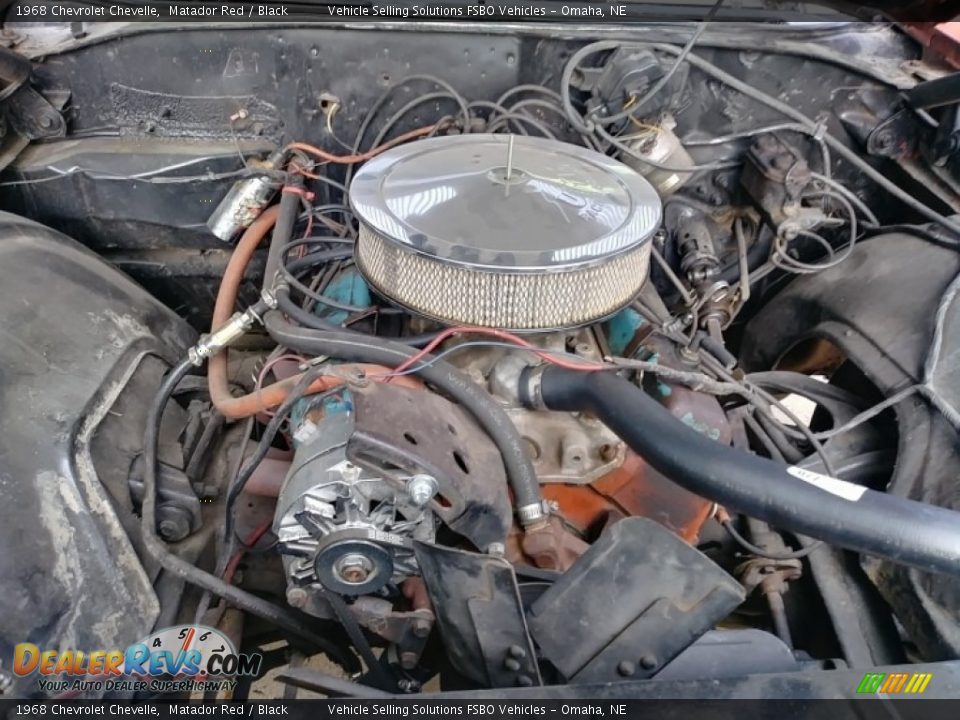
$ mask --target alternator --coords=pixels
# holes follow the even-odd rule
[[[293,462],[280,494],[274,524],[289,583],[288,598],[292,604],[310,611],[310,586],[346,595],[376,594],[389,583],[395,584],[418,572],[412,548],[412,540],[433,541],[436,523],[427,505],[438,489],[435,479],[425,474],[387,480],[371,473],[346,458],[346,445],[354,430],[354,413],[349,391],[337,397],[302,403],[291,420],[296,446]]]

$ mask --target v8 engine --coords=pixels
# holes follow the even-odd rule
[[[286,23],[265,30],[190,25],[175,36],[200,52],[180,72],[157,74],[142,58],[162,56],[171,32],[28,24],[7,28],[0,63],[0,367],[3,373],[0,437],[0,691],[39,698],[55,692],[28,670],[6,672],[15,646],[113,648],[151,639],[202,654],[221,645],[262,656],[269,677],[227,677],[236,696],[277,691],[355,697],[454,691],[480,699],[525,692],[570,699],[601,688],[612,697],[713,692],[841,696],[857,686],[850,671],[934,673],[930,693],[960,687],[950,659],[960,657],[960,442],[958,139],[953,77],[911,38],[920,26],[669,24],[594,38],[587,26],[551,33],[525,25],[343,25]],[[193,688],[226,699],[220,685]]]

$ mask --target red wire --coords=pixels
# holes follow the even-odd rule
[[[314,224],[312,203],[308,200],[306,202],[308,211],[306,228],[304,234],[301,239],[306,239],[310,237],[312,233]],[[306,255],[306,245],[300,245],[297,249],[297,257],[302,258]]]
[[[281,194],[293,194],[299,196],[308,202],[310,202],[314,199],[315,195],[313,192],[294,186],[284,185],[281,190]]]
[[[312,205],[309,210],[308,219],[306,229],[304,234],[303,239],[309,238],[312,234],[314,223],[312,212]],[[302,248],[305,246],[301,246],[301,250]]]
[[[240,562],[246,553],[246,549],[240,549],[232,556],[225,569],[223,574],[223,578],[229,585],[232,581]],[[248,547],[253,547],[266,533],[272,527],[272,520],[267,520],[251,532],[243,542]]]
[[[517,336],[506,331],[491,328],[464,326],[454,326],[443,331],[422,349],[395,368],[392,372],[386,375],[387,381],[394,376],[402,373],[432,351],[445,340],[456,334],[477,334],[494,337],[507,341],[532,352],[545,361],[567,369],[579,371],[595,371],[604,369],[606,365],[599,363],[568,361],[546,352]]]
[[[390,148],[401,143],[433,133],[438,128],[439,124],[426,126],[412,130],[361,154],[340,156],[334,155],[322,149],[306,143],[297,142],[291,143],[287,146],[287,150],[298,150],[315,156],[327,162],[338,164],[353,164],[365,161]]]
[[[263,406],[261,395],[262,386],[267,373],[271,368],[279,362],[285,360],[296,360],[302,364],[307,362],[306,358],[295,354],[283,354],[265,363],[258,376],[255,385],[254,390],[257,394],[258,403]],[[269,410],[264,410],[265,415],[272,417],[274,413]]]

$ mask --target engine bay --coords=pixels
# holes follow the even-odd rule
[[[645,681],[721,680],[767,675],[811,683],[833,672],[897,666],[927,668],[960,658],[960,399],[956,394],[960,337],[960,192],[957,102],[923,104],[921,88],[950,74],[903,30],[881,23],[825,23],[812,27],[706,22],[632,26],[619,37],[515,23],[456,27],[416,22],[383,26],[114,28],[11,25],[15,47],[2,49],[9,100],[0,155],[0,259],[3,408],[0,424],[2,658],[25,639],[41,647],[119,648],[171,625],[214,628],[241,650],[261,653],[276,688],[328,696],[498,691],[620,684],[627,698]],[[30,677],[11,674],[4,681],[19,697],[45,697]],[[263,678],[241,678],[233,697],[245,697]]]

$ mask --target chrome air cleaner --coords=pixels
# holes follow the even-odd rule
[[[609,316],[635,297],[647,277],[651,237],[660,224],[662,205],[653,187],[632,168],[599,153],[559,141],[523,136],[485,134],[432,138],[394,148],[365,163],[350,186],[350,200],[361,225],[356,256],[359,269],[379,292],[411,311],[443,322],[523,330],[551,330],[578,326]]]

